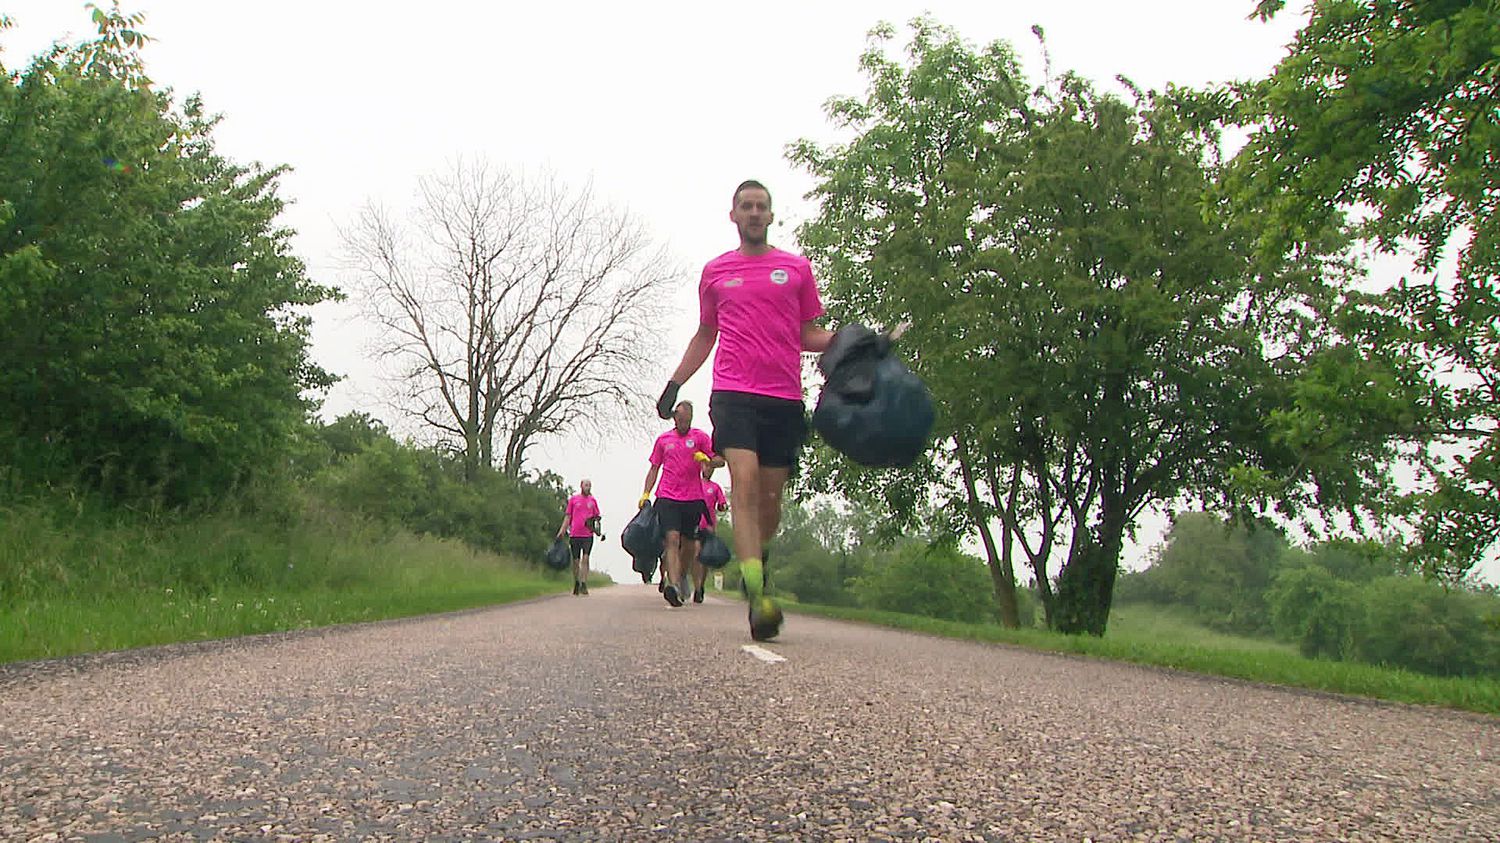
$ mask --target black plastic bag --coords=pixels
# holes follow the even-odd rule
[[[643,583],[650,583],[655,575],[659,561],[659,558],[634,557],[632,563],[633,570],[640,574]]]
[[[830,446],[861,465],[873,467],[908,466],[927,449],[935,415],[933,404],[925,384],[891,353],[890,339],[856,323],[840,329],[818,362],[826,380],[812,418],[813,427]]]
[[[563,539],[556,539],[545,553],[545,563],[551,569],[560,571],[568,568],[571,562],[571,555],[568,543]]]
[[[664,535],[652,505],[648,502],[624,527],[620,535],[621,546],[632,556],[634,570],[643,574],[649,571],[654,572],[657,563],[664,551]]]
[[[731,552],[726,543],[713,532],[704,531],[700,537],[701,545],[698,557],[699,561],[706,567],[713,569],[722,569],[731,559]]]

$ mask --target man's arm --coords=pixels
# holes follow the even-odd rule
[[[802,350],[809,352],[815,352],[820,353],[826,350],[834,335],[833,333],[811,321],[802,322],[801,333]]]
[[[656,483],[658,476],[660,466],[652,464],[646,476],[640,503],[644,503],[651,493]]]
[[[701,367],[706,360],[717,338],[718,330],[716,326],[701,324],[691,340],[678,366],[670,380],[680,385],[686,383]]]
[[[557,538],[562,538],[567,530],[569,525],[570,515],[570,505],[565,507],[562,523],[557,534]]]

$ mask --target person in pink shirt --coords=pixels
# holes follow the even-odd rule
[[[715,455],[710,436],[692,425],[693,405],[688,401],[681,401],[673,409],[674,427],[656,438],[649,459],[650,465],[639,504],[644,506],[655,489],[656,494],[655,511],[664,533],[664,583],[662,593],[667,602],[674,607],[682,606],[690,567],[695,563],[697,529],[705,509],[702,498],[701,465],[722,465],[723,461]]]
[[[702,487],[705,510],[703,517],[699,524],[697,546],[700,550],[707,534],[717,529],[719,515],[728,510],[727,499],[720,485],[711,479],[716,467],[712,464],[704,464],[702,472]],[[692,599],[694,603],[700,604],[704,601],[707,575],[707,567],[695,559],[693,566],[694,589]]]
[[[567,502],[563,522],[556,536],[560,539],[567,534],[573,559],[573,571],[575,580],[573,595],[588,595],[587,583],[590,557],[594,536],[604,537],[601,529],[602,519],[597,501],[591,494],[591,480],[585,479],[580,482],[579,494],[571,496]]]
[[[770,246],[767,231],[774,219],[769,191],[758,181],[745,181],[734,190],[729,218],[738,231],[739,247],[706,263],[699,282],[700,325],[657,403],[658,414],[666,419],[674,406],[679,388],[700,368],[717,342],[709,414],[714,430],[713,446],[727,462],[735,495],[732,505],[735,549],[748,602],[751,637],[764,641],[780,633],[781,610],[765,593],[763,548],[779,526],[783,491],[808,430],[801,383],[801,354],[826,350],[833,334],[813,322],[825,313],[808,259]]]

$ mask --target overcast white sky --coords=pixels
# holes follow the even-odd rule
[[[770,0],[754,4],[445,0],[408,4],[268,0],[247,4],[194,0],[132,0],[123,10],[146,14],[148,74],[180,95],[201,92],[208,109],[226,117],[216,134],[219,151],[236,160],[291,165],[280,192],[293,203],[283,221],[297,231],[296,248],[318,282],[339,284],[337,229],[371,198],[395,209],[409,204],[417,177],[440,172],[458,156],[483,156],[493,164],[530,169],[546,167],[571,184],[592,180],[598,196],[640,215],[687,269],[655,365],[663,382],[695,326],[694,286],[701,263],[736,244],[726,208],[733,186],[747,177],[763,180],[775,194],[780,226],[772,241],[794,249],[792,230],[811,213],[802,197],[812,182],[784,160],[784,146],[800,137],[833,138],[821,106],[831,96],[864,92],[856,63],[869,29],[880,20],[902,25],[925,12],[977,44],[1000,38],[1016,44],[1033,78],[1040,75],[1040,54],[1029,28],[1045,27],[1055,69],[1073,69],[1104,84],[1122,73],[1146,88],[1263,76],[1281,56],[1300,19],[1289,14],[1266,25],[1249,19],[1254,0],[1053,0],[1047,3]],[[612,541],[631,513],[646,470],[649,435],[624,442],[549,442],[532,460],[569,478],[592,477]],[[316,362],[345,377],[324,405],[330,417],[357,408],[398,424],[379,402],[381,387],[368,363],[368,330],[350,305],[327,305],[314,311],[313,349]],[[0,36],[1,59],[13,70],[55,40],[78,40],[94,32],[82,0],[5,0],[0,8],[17,26]],[[614,541],[596,552],[597,564],[618,579],[630,577],[628,558]],[[1160,538],[1160,522],[1152,521],[1128,555],[1133,564]],[[708,365],[682,392],[706,408]]]

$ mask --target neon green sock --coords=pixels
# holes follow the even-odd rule
[[[762,596],[764,591],[763,571],[761,559],[744,559],[740,564],[740,570],[747,594],[751,600],[757,600]]]

